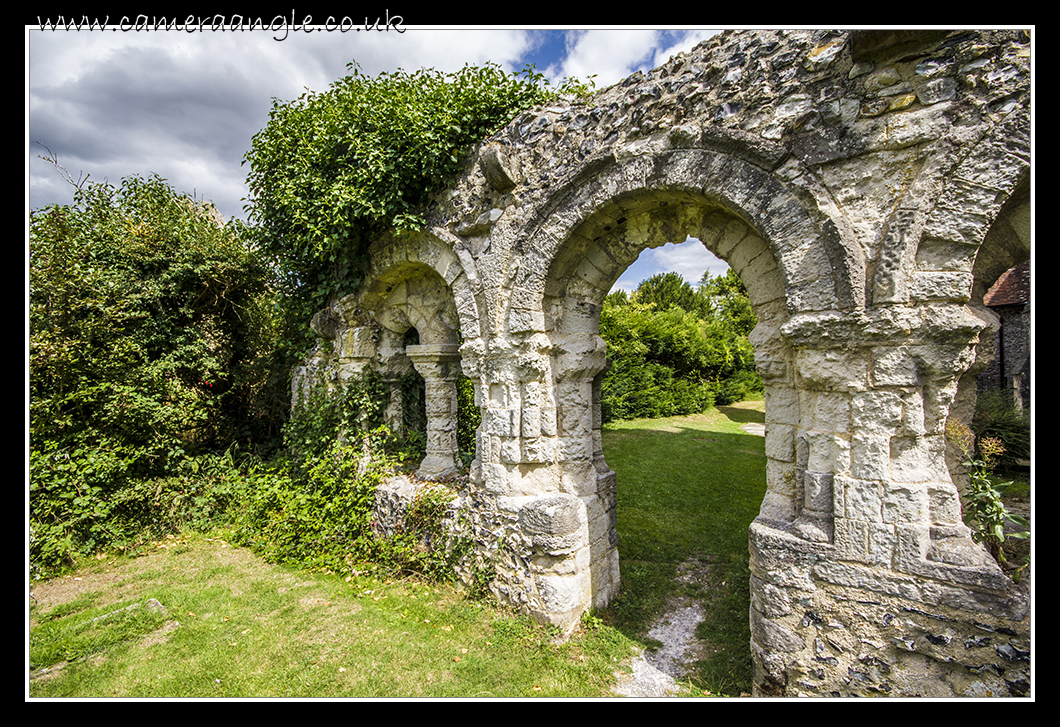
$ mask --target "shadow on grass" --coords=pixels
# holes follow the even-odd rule
[[[699,662],[689,679],[697,687],[716,693],[738,694],[750,691],[748,528],[760,509],[765,490],[764,438],[730,431],[733,423],[763,422],[764,413],[741,407],[719,407],[720,418],[693,417],[628,423],[603,431],[606,463],[617,473],[617,520],[622,586],[620,595],[604,614],[605,619],[628,636],[645,643],[647,632],[675,597],[699,600],[708,616],[698,631],[709,655]],[[690,568],[709,572],[708,582],[692,586],[678,574]]]
[[[739,423],[765,423],[765,413],[757,410],[733,406],[718,406],[717,411],[724,415],[731,421]]]

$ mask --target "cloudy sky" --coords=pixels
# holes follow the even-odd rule
[[[177,190],[214,203],[225,217],[243,216],[246,169],[239,166],[254,134],[266,124],[272,98],[289,101],[308,90],[321,91],[348,73],[347,62],[356,61],[364,73],[429,67],[452,72],[466,64],[493,62],[512,72],[532,64],[555,83],[568,76],[584,78],[595,73],[598,89],[611,84],[636,71],[652,69],[718,31],[693,29],[608,29],[546,30],[511,28],[430,28],[408,25],[371,32],[348,29],[342,32],[274,24],[272,29],[210,31],[208,23],[202,32],[125,30],[112,26],[105,30],[40,30],[39,25],[26,27],[27,203],[29,209],[72,201],[72,188],[52,165],[39,158],[50,152],[73,177],[118,184],[124,176],[158,174]],[[709,266],[714,275],[727,267],[694,242],[646,251],[616,285],[627,290],[654,273],[676,271],[695,283]]]

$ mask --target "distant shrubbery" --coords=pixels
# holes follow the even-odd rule
[[[631,296],[619,291],[607,297],[601,314],[600,333],[608,345],[608,356],[613,365],[602,381],[602,415],[605,420],[663,417],[701,412],[716,404],[736,402],[762,390],[761,380],[754,368],[753,350],[746,336],[757,323],[742,285],[732,270],[712,280],[707,273],[697,289],[672,272],[646,279]]]

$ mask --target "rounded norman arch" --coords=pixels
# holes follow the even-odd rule
[[[606,366],[606,345],[599,337],[599,318],[603,300],[619,276],[645,249],[694,237],[733,267],[745,283],[759,323],[752,335],[756,364],[766,385],[768,443],[767,488],[759,518],[816,541],[829,541],[832,536],[830,491],[807,498],[804,485],[810,447],[804,445],[801,463],[795,441],[808,439],[800,424],[793,354],[779,332],[792,311],[830,309],[854,305],[865,270],[832,263],[857,259],[857,254],[825,253],[843,242],[830,222],[823,233],[815,215],[773,175],[741,159],[709,149],[665,150],[657,154],[590,166],[590,170],[560,192],[544,219],[566,221],[566,238],[559,242],[555,224],[540,224],[526,238],[526,254],[553,256],[540,285],[540,325],[551,346],[550,381],[560,444],[559,477],[569,491],[580,496],[588,514],[592,603],[596,608],[607,604],[620,585],[616,523],[616,477],[606,464],[602,446],[599,385]],[[523,321],[535,319],[515,309],[509,319],[509,331],[519,331]],[[830,462],[813,462],[818,479],[833,475]],[[659,169],[656,181],[631,173],[631,169]],[[836,435],[817,427],[811,438]],[[612,196],[601,200],[599,190],[607,190]]]

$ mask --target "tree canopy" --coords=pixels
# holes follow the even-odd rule
[[[602,410],[605,420],[659,417],[702,412],[713,404],[731,403],[761,390],[762,385],[754,366],[753,351],[747,335],[757,322],[739,276],[732,269],[713,279],[707,271],[695,288],[676,272],[657,274],[643,281],[631,295],[618,290],[608,295],[601,313],[600,334],[608,344],[608,356],[612,364],[602,383]]]
[[[77,187],[73,206],[52,206],[32,211],[30,223],[29,351],[31,556],[37,568],[64,562],[71,551],[102,546],[145,524],[141,511],[158,498],[158,489],[141,483],[174,473],[191,455],[259,441],[272,413],[265,404],[271,369],[264,364],[272,336],[268,269],[247,243],[240,224],[223,224],[213,207],[175,193],[163,179],[131,177],[116,188],[104,183]]]
[[[251,164],[248,181],[253,197],[248,209],[260,232],[259,244],[281,272],[289,310],[298,329],[305,330],[305,322],[333,296],[350,292],[360,281],[367,266],[366,250],[369,237],[384,229],[413,230],[425,223],[419,211],[430,195],[453,178],[467,149],[510,121],[520,110],[554,99],[559,92],[531,67],[518,74],[509,74],[496,65],[468,66],[452,74],[429,69],[364,75],[355,63],[350,64],[351,73],[320,93],[309,92],[290,102],[274,100],[267,126],[257,133],[243,162]],[[560,90],[582,90],[586,86],[568,81]]]
[[[108,438],[158,455],[176,440],[225,444],[237,440],[251,413],[251,365],[260,353],[255,336],[265,335],[260,300],[267,290],[267,272],[235,226],[223,224],[212,207],[175,193],[163,179],[131,177],[116,187],[97,183],[76,191],[74,206],[53,206],[32,212],[30,228],[30,350],[31,435],[36,440],[62,441],[65,445],[95,445]]]

